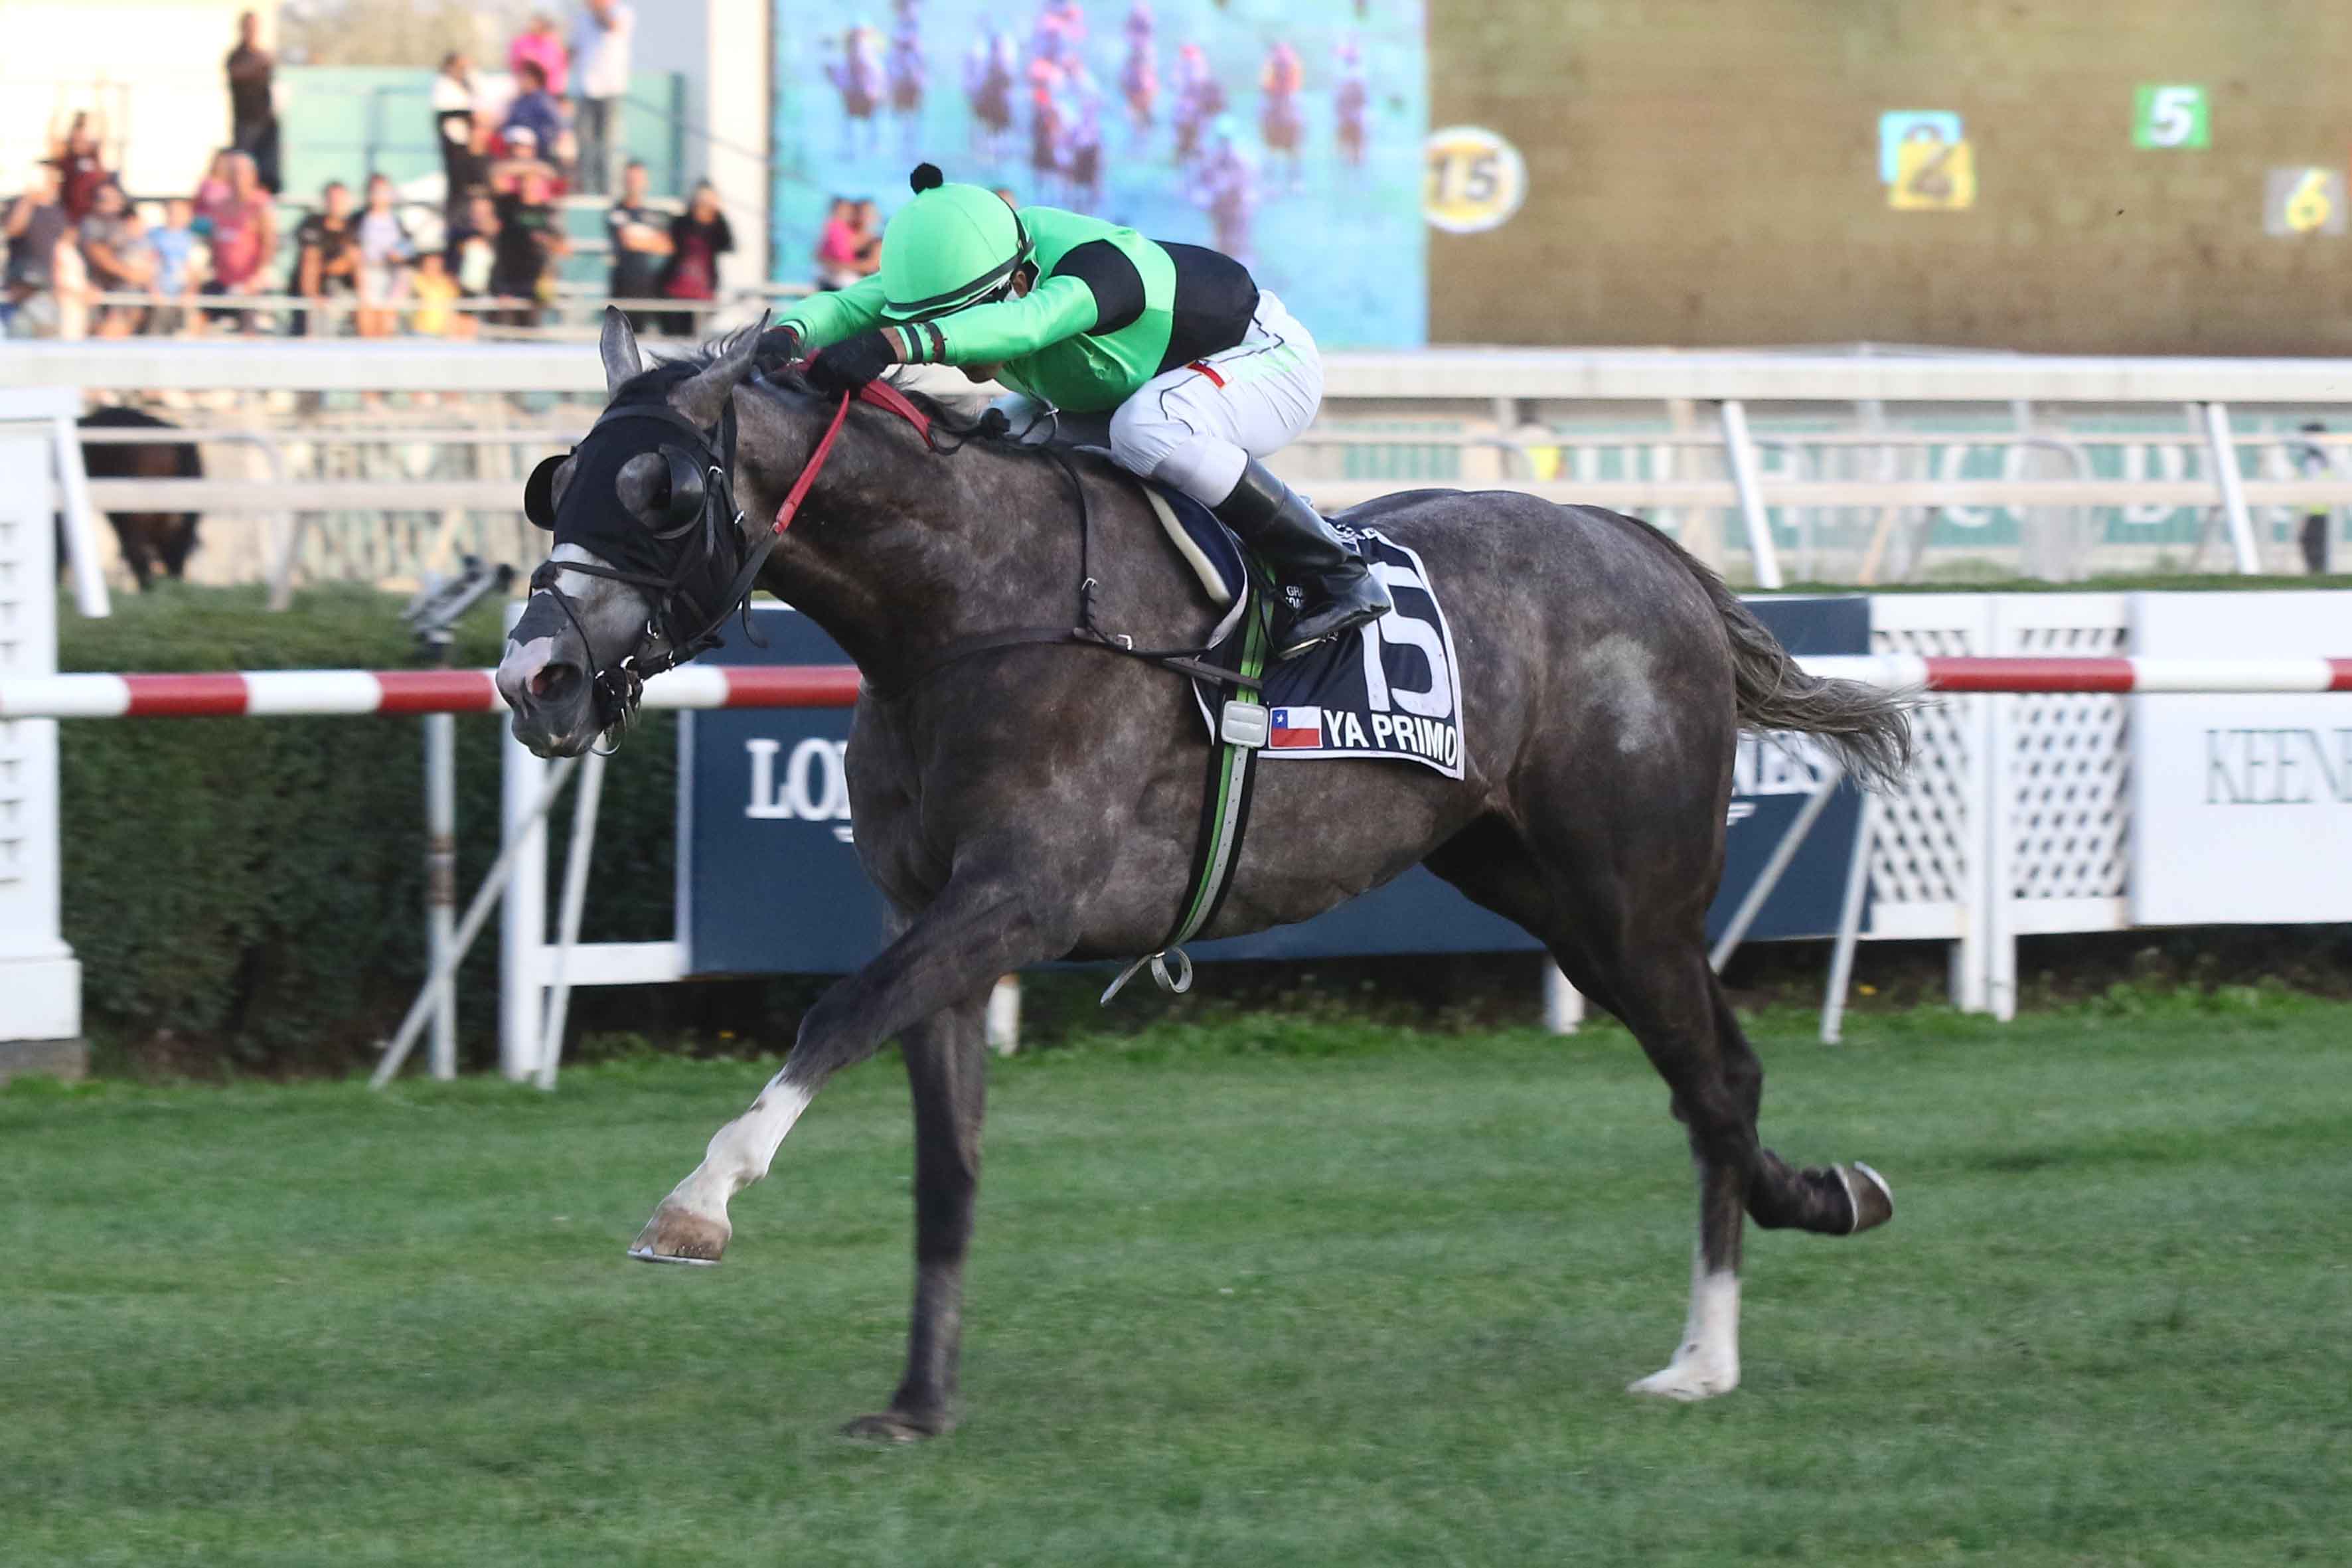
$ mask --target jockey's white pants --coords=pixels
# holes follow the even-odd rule
[[[1262,291],[1249,331],[1240,344],[1150,380],[1118,408],[1103,414],[1067,414],[1047,420],[1035,402],[1017,395],[999,401],[1016,431],[1032,440],[1060,438],[1108,449],[1115,460],[1133,473],[1162,481],[1213,508],[1231,495],[1249,458],[1262,458],[1287,445],[1310,424],[1320,405],[1324,383],[1323,364],[1315,341],[1272,293]]]

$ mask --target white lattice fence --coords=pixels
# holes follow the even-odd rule
[[[1899,792],[1874,800],[1869,814],[1869,923],[1864,934],[1874,939],[1945,939],[1953,942],[1952,990],[1956,1003],[1972,1010],[1985,1006],[1983,951],[1990,931],[1981,897],[1985,827],[1979,804],[1985,800],[1990,758],[1985,697],[1944,700],[1922,710],[1915,721],[1915,763]],[[1881,595],[1872,599],[1872,642],[1875,652],[1966,657],[1990,651],[1990,595]]]
[[[2015,1003],[2015,936],[2120,928],[2126,924],[2130,840],[2126,700],[2108,695],[2025,695],[1959,698],[1926,709],[1916,720],[1918,757],[1903,790],[1874,804],[1869,868],[1873,901],[1865,936],[1876,939],[1945,939],[1953,942],[1953,996],[1961,1007],[2010,1016]],[[1885,595],[1873,597],[1874,649],[1931,656],[2109,656],[2129,652],[2126,599],[2118,595]]]
[[[2120,929],[2126,925],[2129,811],[2128,701],[2117,696],[2037,694],[1991,698],[1991,744],[2000,771],[1993,783],[1987,884],[1991,893],[1987,1005],[2000,1018],[2013,1016],[2016,999],[2015,938],[2021,934]],[[1991,596],[1992,654],[2016,657],[2110,656],[2129,653],[2126,599],[2122,595],[2053,595]]]

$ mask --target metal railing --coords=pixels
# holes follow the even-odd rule
[[[2315,410],[2352,424],[2352,365],[2337,362],[2082,361],[2006,356],[1853,357],[1654,352],[1435,350],[1420,354],[1332,353],[1323,416],[1276,463],[1331,510],[1421,480],[1514,489],[1549,500],[1643,511],[1717,564],[1741,563],[1766,588],[1788,581],[1787,554],[1807,579],[1897,580],[1922,576],[1931,555],[1951,563],[2016,550],[2039,575],[2078,576],[2092,560],[2178,566],[2219,542],[2238,572],[2261,571],[2266,541],[2280,539],[2287,510],[2352,507],[2344,433],[2306,434],[2294,427]],[[466,468],[463,449],[561,443],[585,424],[604,389],[596,357],[562,342],[463,343],[401,338],[353,343],[125,342],[22,345],[0,364],[0,381],[68,380],[89,386],[176,389],[203,402],[236,395],[296,403],[464,393],[469,418],[495,414],[508,427],[430,428],[413,414],[354,407],[334,429],[316,406],[268,416],[278,439],[448,455],[357,476],[107,482],[102,505],[130,507],[135,484],[152,507],[376,516],[440,511],[512,520],[520,475]],[[2234,425],[2225,405],[2173,396],[2207,384],[2257,405]],[[1769,373],[1783,392],[1766,405],[1717,394],[1753,392]],[[952,372],[929,378],[934,390],[966,396],[975,390]],[[2303,447],[2326,458],[2314,473],[2294,458]],[[537,541],[509,528],[523,552]]]

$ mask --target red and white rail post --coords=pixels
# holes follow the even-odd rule
[[[54,733],[37,721],[58,718],[490,712],[501,710],[489,670],[305,671],[161,675],[15,673],[0,647],[0,751],[47,736],[49,776],[54,779]],[[598,944],[593,973],[559,960],[577,933],[577,889],[585,883],[585,853],[576,857],[563,942],[546,942],[544,816],[563,773],[509,743],[504,795],[506,845],[488,883],[505,882],[507,944],[502,972],[501,1068],[510,1079],[534,1076],[547,1050],[551,985],[648,983],[682,978],[686,955],[680,942]],[[1810,657],[1801,661],[1808,670],[1892,688],[1953,693],[2352,693],[2352,658],[2230,658],[1933,657],[1892,655]],[[648,709],[845,707],[856,701],[859,677],[850,667],[694,667],[668,673],[646,686]],[[25,958],[61,966],[66,1026],[78,1024],[78,968],[58,938],[54,816],[47,821],[47,860],[19,847],[15,879],[0,874],[0,978]],[[1836,978],[1847,973],[1864,889],[1872,812],[1866,807],[1840,935]],[[487,884],[435,971],[448,973],[487,912]],[[19,993],[0,991],[0,1040],[15,1016]],[[431,985],[402,1031],[408,1040],[424,1023]],[[5,484],[7,447],[0,441],[0,507],[14,493]],[[16,538],[49,537],[44,520],[16,528]],[[1823,1021],[1833,1038],[1842,995],[1833,993]],[[37,594],[24,602],[26,615],[54,602]],[[400,1065],[397,1051],[379,1068],[380,1082]],[[1997,779],[1984,780],[1982,798],[1997,793]]]

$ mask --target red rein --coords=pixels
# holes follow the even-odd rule
[[[779,509],[772,531],[779,534],[785,531],[823,468],[845,423],[852,397],[845,394],[825,432]],[[885,409],[908,421],[929,443],[931,438],[929,417],[894,387],[879,381],[868,383],[856,393],[856,399]]]

